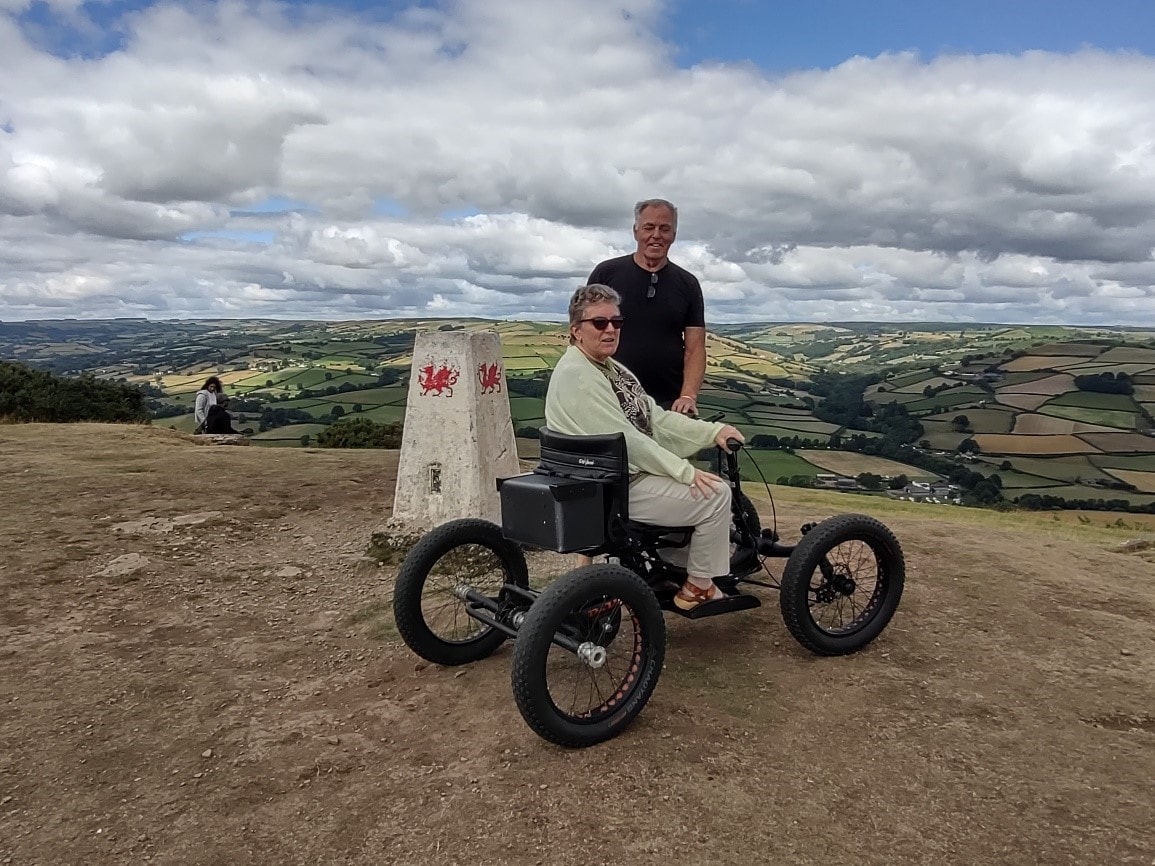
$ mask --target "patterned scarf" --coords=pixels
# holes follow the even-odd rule
[[[653,434],[652,417],[648,399],[640,383],[633,374],[609,360],[605,365],[597,364],[609,381],[621,408],[626,417],[637,430],[652,438]]]

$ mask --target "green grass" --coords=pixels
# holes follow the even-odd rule
[[[1056,405],[1052,402],[1048,402],[1037,411],[1042,414],[1058,417],[1085,423],[1111,427],[1124,431],[1134,431],[1137,417],[1137,412],[1112,411],[1072,406]]]
[[[992,458],[986,463],[996,466],[1006,460],[1010,462],[1014,470],[1020,473],[1058,481],[1070,484],[1077,478],[1112,480],[1109,475],[1101,471],[1089,460],[1084,456],[1067,456],[1051,458],[1010,456],[1005,458]]]
[[[797,455],[778,450],[747,449],[741,456],[742,480],[760,480],[757,471],[747,464],[752,461],[760,468],[767,481],[773,483],[781,476],[803,475],[812,477],[823,471]]]
[[[1000,478],[1004,490],[1040,490],[1044,488],[1062,486],[1064,482],[1053,479],[1014,471],[999,470],[995,465],[975,465],[975,470],[986,476],[997,474]]]
[[[297,424],[272,429],[262,432],[255,433],[252,439],[254,443],[265,444],[279,444],[274,440],[284,440],[282,444],[299,445],[300,436],[308,435],[314,438],[322,431],[327,429],[327,425],[317,424]]]
[[[1101,393],[1084,391],[1068,391],[1048,401],[1043,407],[1062,406],[1068,406],[1104,410],[1118,412],[1136,412],[1136,405],[1131,395]]]
[[[1036,492],[1041,495],[1059,496],[1065,499],[1097,499],[1106,500],[1119,499],[1135,504],[1147,504],[1155,501],[1155,495],[1130,492],[1090,486],[1073,485],[1055,487],[1033,491],[1025,490],[1020,493],[1027,493]]]
[[[387,424],[399,421],[403,421],[405,413],[405,406],[383,405],[374,407],[365,409],[359,413],[351,413],[344,417],[362,418],[366,418],[377,423]]]
[[[1155,454],[1129,456],[1119,455],[1108,455],[1096,456],[1092,458],[1092,463],[1102,468],[1121,469],[1136,471],[1155,471]],[[1152,441],[1152,450],[1155,451],[1155,437]]]
[[[1007,373],[997,384],[999,387],[1015,385],[1038,381],[1049,378],[1054,375],[1055,371],[1048,369],[1034,371],[1023,371]]]
[[[982,400],[992,399],[987,393],[974,386],[965,386],[942,392],[930,398],[923,398],[913,402],[902,401],[909,412],[916,414],[925,413],[937,408],[950,410],[956,407],[961,407],[973,405]]]
[[[513,420],[519,422],[525,419],[539,419],[544,418],[544,399],[526,396],[512,396],[510,400],[510,409]]]

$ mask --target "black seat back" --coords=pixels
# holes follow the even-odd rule
[[[623,525],[628,518],[629,472],[625,437],[622,433],[587,435],[573,435],[557,433],[543,426],[540,431],[541,458],[535,473],[578,479],[606,482],[611,495],[606,497],[608,524],[617,517]]]

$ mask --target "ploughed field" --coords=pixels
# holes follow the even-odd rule
[[[365,558],[366,543],[390,511],[396,452],[206,447],[177,432],[140,427],[1,425],[0,633],[0,863],[719,863],[1100,863],[1149,865],[1155,855],[1151,781],[1155,776],[1155,585],[1154,528],[1132,515],[1021,515],[919,506],[775,487],[780,529],[793,540],[800,524],[852,507],[868,508],[897,532],[908,557],[907,593],[890,628],[862,654],[841,659],[814,659],[788,637],[771,592],[757,611],[695,622],[671,618],[667,663],[653,700],[624,736],[588,751],[564,751],[543,743],[524,726],[510,696],[508,647],[470,668],[443,669],[420,662],[396,639],[388,609],[395,567]],[[751,490],[768,524],[766,495]]]

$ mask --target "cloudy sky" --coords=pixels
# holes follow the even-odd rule
[[[1155,325],[1155,19],[1146,0],[962,0],[932,4],[916,0],[499,0],[169,3],[0,0],[0,320],[127,316],[158,318],[358,318],[471,315],[495,318],[560,319],[568,296],[600,259],[632,251],[632,204],[659,195],[679,204],[682,222],[672,257],[701,277],[712,322],[882,320]]]

